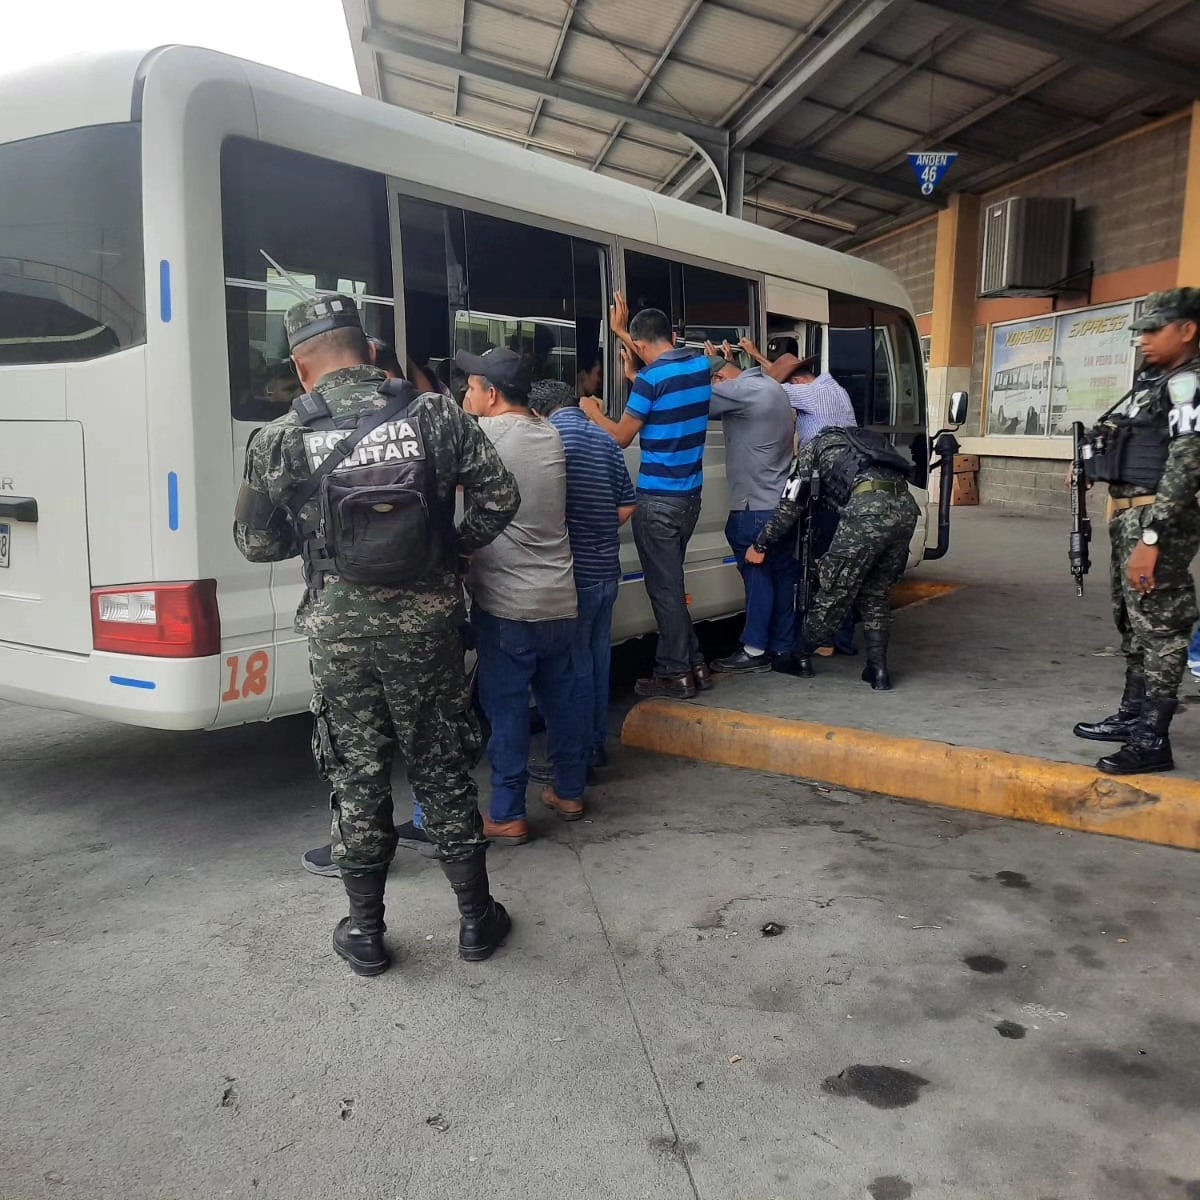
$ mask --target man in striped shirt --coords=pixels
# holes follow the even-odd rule
[[[566,455],[566,523],[572,553],[579,615],[576,623],[575,662],[590,766],[606,766],[612,644],[612,617],[620,581],[620,527],[635,513],[636,496],[622,452],[612,436],[589,421],[580,409],[577,395],[568,384],[553,379],[534,382],[530,395],[531,407],[556,427]]]
[[[711,369],[707,356],[685,347],[675,348],[669,318],[659,309],[643,309],[630,322],[626,300],[618,291],[610,315],[611,328],[622,342],[622,363],[633,390],[619,422],[606,418],[596,398],[581,399],[580,408],[624,448],[640,435],[641,456],[633,530],[647,590],[659,630],[654,675],[635,684],[637,695],[689,698],[713,685],[688,613],[684,572],[685,553],[700,514],[703,458],[711,397]],[[645,365],[635,369],[637,358]]]

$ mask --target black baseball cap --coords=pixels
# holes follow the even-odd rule
[[[467,375],[484,376],[511,401],[528,401],[531,384],[530,370],[522,356],[507,348],[494,348],[478,356],[464,351],[458,351],[455,356],[455,365]]]

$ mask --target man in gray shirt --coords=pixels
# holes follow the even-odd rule
[[[531,690],[546,721],[548,754],[555,782],[542,790],[542,801],[566,821],[582,818],[587,764],[582,714],[576,700],[576,676],[573,659],[577,606],[572,557],[566,524],[566,455],[557,431],[529,409],[530,372],[520,355],[501,347],[478,357],[459,351],[455,363],[469,378],[463,408],[476,418],[520,488],[521,504],[503,537],[473,554],[467,580],[474,599],[471,620],[477,643],[480,699],[492,728],[488,748],[493,792],[483,828],[488,839],[513,846],[530,840],[526,814],[529,742],[529,695]]]
[[[715,372],[710,413],[724,423],[726,476],[729,489],[730,510],[725,532],[744,582],[746,597],[746,618],[739,652],[712,663],[712,670],[729,673],[751,673],[771,670],[775,660],[786,658],[794,638],[794,605],[798,566],[790,544],[777,541],[761,565],[746,563],[745,554],[778,505],[793,454],[794,415],[785,389],[757,366],[743,371],[720,355],[709,358]]]

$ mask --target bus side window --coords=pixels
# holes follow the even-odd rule
[[[607,301],[604,290],[605,251],[601,245],[531,225],[402,196],[399,204],[404,285],[407,352],[412,369],[434,375],[460,398],[465,382],[452,365],[457,349],[479,355],[495,347],[508,347],[526,357],[533,379],[556,379],[593,394],[603,391],[603,369],[600,351]]]
[[[741,337],[750,336],[757,328],[757,290],[754,282],[744,277],[630,250],[625,253],[626,294],[631,317],[643,308],[658,308],[666,314],[683,342],[699,348],[708,339],[718,345],[728,339],[735,348]]]
[[[386,183],[382,175],[243,138],[228,138],[221,148],[221,177],[231,406],[235,420],[264,421],[283,415],[302,388],[291,369],[283,321],[284,312],[302,296],[296,289],[351,294],[358,303],[366,332],[390,342],[395,338]],[[283,276],[263,257],[263,250],[283,268]]]
[[[912,457],[916,470],[914,482],[923,487],[928,451],[922,388],[921,358],[916,331],[907,313],[882,305],[872,305],[857,298],[830,293],[830,372],[849,394],[859,423],[889,433],[896,447]]]

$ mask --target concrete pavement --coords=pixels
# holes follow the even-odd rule
[[[328,936],[344,906],[337,883],[301,873],[297,856],[323,834],[325,800],[309,764],[304,719],[211,734],[156,734],[0,704],[0,1037],[0,1195],[7,1200],[439,1200],[466,1196],[514,1200],[811,1200],[815,1197],[939,1200],[1183,1200],[1200,1195],[1200,1006],[1195,995],[1200,892],[1192,854],[816,787],[791,779],[620,750],[583,823],[567,826],[532,804],[537,842],[490,856],[497,890],[518,922],[510,943],[488,964],[457,961],[452,898],[436,866],[412,854],[399,859],[389,889],[389,939],[401,964],[375,981],[354,978],[332,954]]]
[[[1064,764],[1092,765],[1109,747],[1079,740],[1071,734],[1073,723],[1115,711],[1124,678],[1107,592],[1107,539],[1098,523],[1086,596],[1078,601],[1066,564],[1066,527],[1059,521],[956,509],[951,554],[940,562],[924,564],[909,577],[914,585],[947,593],[898,610],[891,648],[896,691],[876,694],[860,681],[861,658],[817,659],[817,678],[805,681],[772,674],[718,678],[718,687],[686,705],[656,702],[638,707],[626,728],[626,741],[642,748],[794,773],[798,776],[941,803],[1200,849],[1200,733],[1195,720],[1196,683],[1188,675],[1181,693],[1184,704],[1172,730],[1177,773],[1116,779]]]

